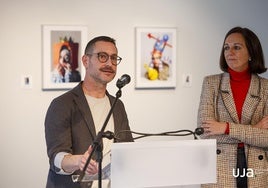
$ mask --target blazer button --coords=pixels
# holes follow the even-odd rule
[[[258,158],[259,160],[263,160],[263,155],[259,155]]]
[[[216,153],[219,154],[221,153],[221,150],[219,149],[217,149]]]

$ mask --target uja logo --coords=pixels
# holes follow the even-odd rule
[[[246,177],[244,176],[249,177],[254,177],[254,170],[250,168],[244,169],[246,168],[243,168],[241,173],[240,175],[239,169],[233,169],[233,176],[236,177]]]

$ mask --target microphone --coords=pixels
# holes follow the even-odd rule
[[[131,79],[129,75],[126,74],[122,75],[118,80],[117,79],[116,86],[120,89],[130,82]]]

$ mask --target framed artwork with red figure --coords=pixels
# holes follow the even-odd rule
[[[84,75],[84,70],[82,67],[81,59],[83,52],[81,51],[85,48],[87,37],[87,27],[83,26],[75,26],[43,25],[42,29],[43,41],[43,90],[52,89],[71,89],[80,82]]]
[[[145,28],[137,27],[136,30],[136,89],[149,88],[176,88],[176,42],[177,42],[176,35],[176,28]]]

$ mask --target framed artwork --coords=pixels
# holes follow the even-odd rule
[[[81,51],[85,49],[87,38],[87,27],[83,26],[44,25],[43,25],[42,27],[43,47],[43,85],[43,90],[56,89],[70,89],[77,85],[84,77],[85,71],[82,64],[81,59],[83,52]]]
[[[143,28],[137,27],[136,30],[136,88],[175,88],[176,86],[176,40],[176,28]]]

